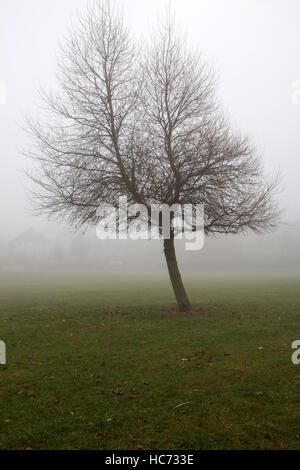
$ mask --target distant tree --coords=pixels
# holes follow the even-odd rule
[[[35,144],[29,155],[38,161],[39,171],[30,176],[40,189],[34,193],[34,201],[39,209],[53,216],[58,216],[75,225],[95,224],[97,220],[96,210],[100,204],[110,204],[117,208],[120,196],[126,196],[130,204],[144,204],[150,212],[151,204],[203,204],[205,208],[205,234],[239,233],[248,229],[258,232],[269,230],[275,226],[279,213],[273,199],[278,181],[267,182],[264,177],[260,160],[248,138],[232,131],[215,98],[215,83],[213,73],[197,52],[188,48],[170,18],[158,28],[148,46],[136,52],[118,9],[109,7],[109,2],[97,1],[89,5],[87,14],[78,18],[78,23],[62,47],[62,59],[59,65],[60,92],[42,95],[48,113],[45,120],[30,121],[29,128]],[[180,311],[189,311],[191,306],[182,281],[176,259],[173,229],[170,238],[163,241],[169,273]]]

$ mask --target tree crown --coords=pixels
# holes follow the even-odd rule
[[[29,126],[34,145],[29,153],[38,163],[38,171],[29,175],[39,189],[33,194],[37,209],[52,215],[67,219],[68,223],[81,225],[95,223],[97,209],[101,203],[117,206],[120,196],[127,196],[130,203],[140,203],[150,208],[151,204],[203,204],[205,208],[205,233],[236,233],[248,229],[259,231],[269,230],[275,226],[279,213],[274,197],[279,180],[267,181],[264,176],[261,160],[248,137],[232,130],[216,99],[214,74],[198,53],[190,49],[177,31],[174,22],[170,17],[159,27],[147,46],[137,51],[118,9],[110,7],[108,2],[96,1],[89,5],[87,13],[81,17],[62,48],[58,72],[60,92],[42,95],[47,111],[46,120],[30,121]]]

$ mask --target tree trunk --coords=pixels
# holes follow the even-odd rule
[[[171,235],[171,239],[164,239],[164,251],[169,273],[170,278],[177,301],[180,312],[187,312],[192,308],[184,287],[181,276],[178,266],[176,257],[174,240],[174,236]]]

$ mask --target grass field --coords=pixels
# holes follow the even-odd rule
[[[7,449],[300,449],[300,367],[291,363],[291,343],[300,338],[300,278],[257,278],[214,276],[187,277],[187,286],[196,310],[189,314],[177,314],[168,279],[162,274],[135,277],[130,275],[45,275],[9,275],[0,278],[0,339],[6,342],[8,364],[0,367],[0,449]]]

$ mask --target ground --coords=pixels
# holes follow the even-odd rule
[[[300,449],[300,366],[291,364],[292,342],[300,339],[300,278],[295,276],[251,277],[208,274],[186,276],[186,282],[195,310],[187,315],[176,312],[172,292],[165,274],[152,274],[135,277],[127,274],[94,275],[16,274],[2,275],[0,281],[0,339],[6,342],[8,364],[0,367],[0,449],[284,449]]]

